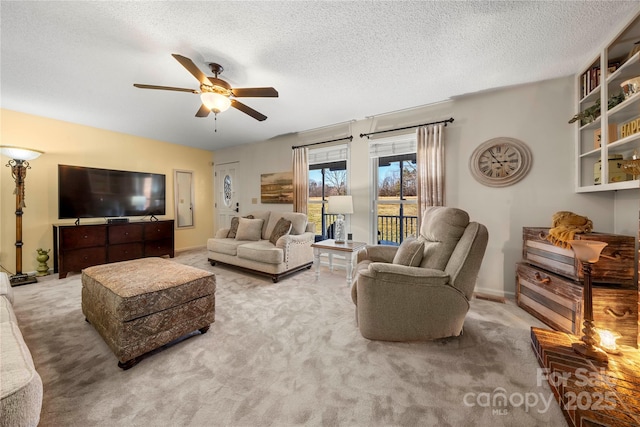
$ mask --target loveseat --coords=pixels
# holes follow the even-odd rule
[[[283,276],[305,268],[310,268],[313,262],[313,250],[311,246],[315,237],[315,223],[309,223],[306,214],[301,213],[270,211],[255,211],[243,217],[236,217],[232,219],[231,226],[219,229],[213,238],[207,240],[208,260],[213,266],[217,262],[234,266],[255,272],[269,275],[275,283]]]
[[[0,423],[1,427],[35,426],[39,423],[43,394],[43,385],[40,377],[36,370],[29,350],[21,334],[13,308],[14,299],[12,290],[6,273],[0,272]]]

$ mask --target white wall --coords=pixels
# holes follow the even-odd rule
[[[260,192],[261,174],[288,171],[292,171],[292,145],[300,144],[294,136],[285,136],[254,144],[247,144],[213,152],[215,165],[239,161],[238,172],[236,177],[240,214],[244,215],[251,211],[258,210],[269,210],[292,212],[292,204],[260,204]],[[221,224],[214,224],[215,229],[219,228]],[[257,203],[253,204],[251,199],[256,199]]]
[[[640,190],[635,189],[633,190],[623,190],[615,192],[614,217],[614,232],[618,234],[638,236],[638,222],[640,210]]]
[[[446,127],[446,205],[467,210],[472,219],[486,225],[490,235],[489,244],[478,279],[477,290],[491,294],[512,296],[515,291],[515,265],[522,257],[522,226],[550,226],[553,213],[564,209],[589,217],[595,225],[595,231],[637,235],[639,192],[629,190],[617,192],[574,194],[574,128],[567,123],[573,112],[573,77],[567,77],[538,83],[465,96],[443,103],[355,121],[348,125],[336,126],[338,135],[349,125],[355,140],[351,141],[350,172],[350,186],[355,212],[351,217],[351,229],[355,240],[370,242],[371,208],[369,176],[368,140],[359,138],[358,134],[454,117],[455,121]],[[252,198],[260,199],[260,174],[291,170],[291,146],[308,143],[308,134],[292,134],[257,143],[215,151],[216,164],[237,161],[241,162],[241,213],[256,209],[292,210],[292,205],[251,205]],[[473,150],[485,140],[501,136],[516,138],[528,144],[533,154],[533,170],[521,181],[506,188],[489,188],[475,181],[469,171],[468,162]]]

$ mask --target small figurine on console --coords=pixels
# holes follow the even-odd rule
[[[38,247],[37,252],[38,254],[36,258],[39,263],[37,270],[37,276],[45,276],[49,274],[49,268],[47,264],[49,257],[48,253],[50,252],[50,249],[45,251],[44,249]]]

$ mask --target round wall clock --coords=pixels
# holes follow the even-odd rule
[[[529,171],[532,165],[532,153],[528,146],[523,142],[514,138],[498,137],[486,141],[475,149],[470,158],[469,167],[474,178],[479,182],[485,185],[495,187],[502,187],[514,184],[524,178]]]

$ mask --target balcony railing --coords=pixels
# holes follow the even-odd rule
[[[378,244],[396,245],[400,245],[405,238],[412,235],[417,235],[417,216],[412,216],[378,215]]]
[[[389,245],[400,245],[405,238],[412,235],[417,235],[417,216],[377,215],[378,233],[378,243]],[[332,226],[336,219],[337,215],[333,214],[324,214],[322,220],[321,229],[316,231],[321,231],[322,235],[316,236],[316,240],[320,240],[328,238],[334,238]]]

